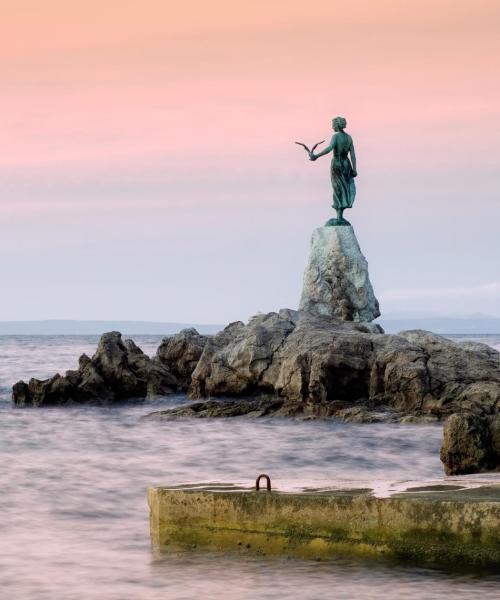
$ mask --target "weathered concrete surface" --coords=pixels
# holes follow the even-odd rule
[[[243,551],[267,555],[282,555],[316,559],[336,556],[369,557],[408,561],[414,564],[432,566],[500,567],[500,486],[473,490],[450,490],[445,501],[441,492],[427,491],[422,498],[416,492],[389,498],[376,498],[362,490],[312,493],[292,493],[212,490],[191,488],[178,489],[150,488],[148,493],[152,542],[158,548],[167,552],[190,549]]]
[[[329,316],[349,321],[369,322],[380,316],[379,304],[374,294],[368,272],[368,264],[360,248],[352,226],[330,226],[315,229],[312,236],[309,259],[304,274],[302,294],[300,304],[300,310],[315,315]]]

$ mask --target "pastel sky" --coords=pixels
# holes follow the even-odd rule
[[[60,318],[161,320],[222,323],[265,311],[297,306],[311,231],[331,217],[328,157],[311,164],[294,141],[315,142],[329,137],[331,117],[344,114],[358,154],[358,196],[349,215],[370,266],[371,278],[383,312],[416,311],[456,314],[481,312],[500,316],[500,26],[500,3],[496,0],[425,0],[303,1],[149,0],[3,0],[0,27],[0,282],[0,320]]]

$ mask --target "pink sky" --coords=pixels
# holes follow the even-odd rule
[[[408,217],[420,219],[422,211],[436,211],[436,228],[454,211],[457,246],[466,231],[476,248],[487,242],[498,255],[497,230],[487,229],[500,215],[498,200],[500,141],[500,80],[498,74],[500,3],[492,1],[390,0],[354,2],[230,1],[107,1],[3,0],[0,28],[0,88],[0,215],[7,230],[1,243],[15,265],[4,277],[14,289],[34,275],[22,252],[34,252],[48,264],[62,268],[81,259],[70,240],[92,237],[97,256],[113,255],[119,240],[109,249],[104,227],[143,239],[136,229],[138,217],[143,231],[154,231],[160,221],[172,245],[162,248],[162,261],[177,263],[181,228],[193,227],[199,233],[209,219],[215,235],[234,236],[233,260],[248,254],[230,224],[245,220],[254,239],[270,234],[259,222],[271,219],[277,228],[285,208],[290,237],[278,236],[280,245],[294,245],[294,261],[305,254],[311,229],[328,218],[328,162],[308,164],[293,140],[317,141],[328,136],[331,116],[345,115],[361,161],[355,225],[369,248],[381,291],[412,284],[401,279],[404,270],[390,271],[383,252],[392,246],[378,243],[370,227],[378,209],[390,211],[391,217],[381,224],[380,237],[395,231],[394,246],[406,230]],[[86,313],[77,280],[64,302],[50,291],[54,271],[45,271],[46,303],[39,309],[6,300],[0,319],[68,316],[111,319],[115,304],[112,290],[100,316],[98,297]],[[450,248],[437,279],[449,272],[449,289],[459,288],[464,256]],[[419,261],[416,241],[407,253],[420,289],[437,283]],[[195,319],[196,303],[185,314],[174,301],[164,308],[154,305],[154,319]],[[261,302],[268,308],[274,302],[293,304],[300,277]],[[223,310],[234,315],[237,296],[226,302],[217,297],[205,320],[224,320]],[[486,261],[472,285],[487,285],[500,280],[497,264]],[[483,231],[471,232],[465,215],[472,205],[488,223]],[[272,240],[267,240],[268,287],[279,264]],[[217,265],[226,261],[207,236],[215,277],[228,276]],[[121,317],[146,318],[138,298],[123,310]],[[258,309],[257,292],[249,283],[244,311]],[[19,231],[30,232],[18,254],[12,254]],[[100,287],[119,268],[112,260],[106,274],[98,277]],[[264,267],[245,263],[253,279]],[[70,223],[77,227],[67,239],[60,231]],[[413,199],[405,197],[409,189],[418,194],[418,213]],[[428,235],[439,242],[440,231],[430,227]],[[186,269],[201,268],[187,258]]]
[[[162,159],[193,150],[193,144],[209,144],[210,155],[225,158],[229,154],[279,150],[283,139],[323,132],[332,112],[347,113],[350,121],[367,139],[383,128],[392,143],[405,143],[394,129],[404,125],[414,153],[403,152],[408,161],[430,145],[432,154],[450,148],[450,142],[463,143],[472,128],[498,122],[498,98],[500,82],[497,71],[500,6],[496,1],[445,1],[317,2],[309,6],[303,2],[170,2],[166,1],[46,2],[16,0],[2,10],[0,64],[2,71],[2,164],[9,166],[49,166],[67,162],[91,166],[107,161]],[[427,136],[435,132],[432,145]]]

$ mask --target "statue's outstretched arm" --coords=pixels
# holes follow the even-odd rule
[[[315,154],[312,152],[310,156],[311,160],[314,160],[329,153],[333,150],[334,144],[334,138],[333,136],[330,143],[327,147],[317,154]]]

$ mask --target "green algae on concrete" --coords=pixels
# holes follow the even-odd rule
[[[420,498],[418,493],[404,494],[389,498],[376,498],[364,490],[310,493],[294,493],[217,490],[198,488],[150,488],[148,494],[152,542],[161,551],[176,551],[194,549],[249,552],[265,555],[281,555],[315,559],[342,556],[398,560],[429,566],[466,565],[473,568],[500,568],[500,486],[490,486],[483,495],[477,487],[474,497],[459,490],[446,492],[446,499],[439,495],[443,493],[428,491]]]

